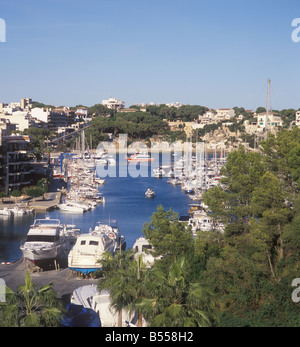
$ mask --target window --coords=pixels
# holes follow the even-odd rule
[[[55,242],[59,240],[59,235],[28,235],[26,241],[29,242]]]
[[[152,249],[152,246],[150,245],[143,245],[142,247],[142,251]]]
[[[85,245],[86,243],[85,239],[84,241],[83,239],[80,244],[81,245]]]
[[[93,245],[98,246],[98,241],[94,241],[92,239],[89,243],[89,245]]]

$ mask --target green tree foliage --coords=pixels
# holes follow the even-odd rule
[[[241,147],[236,151],[231,152],[228,156],[226,165],[222,170],[223,177],[221,181],[225,189],[218,187],[213,188],[204,194],[204,202],[210,206],[214,218],[227,222],[225,231],[229,235],[242,233],[248,229],[249,225],[248,221],[252,214],[251,205],[252,194],[259,180],[265,169],[263,159],[260,154],[252,152],[246,153],[243,147]]]
[[[144,296],[137,305],[142,311],[150,326],[157,327],[206,327],[212,325],[212,318],[213,306],[212,293],[199,281],[190,283],[185,258],[181,257],[170,265],[167,272],[157,268],[152,268],[149,272],[145,285]]]
[[[118,326],[122,327],[122,312],[125,308],[128,311],[136,310],[139,314],[138,322],[138,326],[142,326],[142,318],[141,309],[137,306],[137,302],[144,296],[145,278],[147,269],[142,260],[142,256],[134,258],[131,249],[122,254],[118,253],[114,258],[108,253],[105,254],[104,259],[101,260],[103,267],[105,277],[99,281],[98,286],[99,290],[107,289],[110,293],[111,302],[111,306],[115,308],[118,312]]]
[[[88,139],[92,136],[93,143],[96,147],[100,141],[107,140],[107,133],[111,133],[115,136],[122,134],[127,134],[132,139],[142,139],[156,135],[166,134],[168,130],[168,124],[158,117],[145,112],[138,112],[118,113],[111,118],[97,117],[91,121],[91,127],[86,130],[86,138]]]
[[[208,205],[214,219],[225,224],[225,232],[221,233],[215,230],[199,232],[194,240],[190,230],[178,221],[176,213],[171,210],[167,211],[160,205],[153,214],[150,222],[144,225],[143,232],[154,248],[156,259],[153,266],[138,274],[143,283],[132,280],[141,268],[137,265],[123,267],[121,272],[111,271],[117,282],[113,285],[128,299],[125,308],[135,307],[146,319],[150,326],[268,326],[299,326],[300,305],[291,300],[292,280],[299,277],[300,269],[300,197],[298,184],[300,163],[298,159],[300,141],[299,130],[294,129],[290,131],[282,130],[275,136],[270,135],[267,140],[261,143],[260,152],[247,153],[243,147],[229,154],[227,162],[222,172],[223,178],[220,185],[208,190],[204,196],[204,202]],[[130,283],[131,290],[126,286]]]
[[[30,274],[26,271],[25,280],[25,284],[20,286],[16,293],[6,287],[6,305],[0,305],[0,327],[49,327],[60,326],[60,321],[64,312],[64,309],[61,301],[57,297],[55,292],[52,287],[52,283],[41,287],[40,289],[36,290],[36,286],[32,280]]]
[[[97,117],[100,116],[109,116],[113,114],[113,111],[109,109],[101,104],[96,104],[93,106],[88,108],[88,115]]]
[[[144,226],[143,232],[145,236],[153,246],[155,251],[153,256],[158,257],[163,256],[164,262],[170,259],[174,260],[178,257],[190,253],[192,249],[192,235],[191,231],[187,230],[183,224],[178,221],[178,214],[171,210],[167,211],[160,205],[159,205],[156,212],[153,213],[150,223],[145,223]]]
[[[297,318],[300,309],[291,299],[291,283],[292,279],[299,276],[299,252],[300,240],[299,235],[300,207],[299,192],[297,183],[299,166],[298,154],[300,137],[298,128],[291,131],[282,130],[276,136],[270,135],[267,140],[261,143],[261,153],[246,153],[243,148],[229,154],[223,173],[222,186],[211,189],[206,193],[204,198],[216,218],[228,217],[223,240],[215,241],[210,237],[196,239],[196,252],[205,256],[203,276],[210,289],[219,294],[216,303],[219,310],[220,326],[300,326]],[[218,252],[211,252],[211,247],[216,241],[219,248]]]
[[[37,197],[41,196],[48,191],[48,182],[46,178],[43,178],[38,181],[36,186],[33,186],[25,187],[22,189],[22,193],[27,195],[31,197]]]
[[[264,157],[268,170],[275,174],[282,182],[284,188],[289,194],[293,194],[296,190],[297,184],[291,175],[295,174],[299,168],[297,160],[297,148],[300,144],[300,128],[293,128],[291,131],[287,130],[279,131],[276,136],[276,138],[274,134],[270,134],[267,140],[260,143]],[[294,177],[297,179],[297,176]]]
[[[203,106],[197,105],[182,105],[181,107],[177,108],[173,107],[169,107],[164,104],[162,104],[158,106],[157,105],[153,105],[147,106],[147,112],[154,116],[158,116],[162,118],[164,118],[171,121],[177,120],[181,120],[185,122],[193,121],[194,119],[198,119],[199,115],[203,115],[208,109],[208,108]]]

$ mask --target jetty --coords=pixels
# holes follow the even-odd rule
[[[60,204],[61,198],[61,192],[49,192],[40,197],[34,198],[19,199],[17,198],[4,198],[0,199],[0,209],[8,208],[12,208],[16,205],[21,206],[28,209],[33,210],[36,212],[47,212],[55,209]]]

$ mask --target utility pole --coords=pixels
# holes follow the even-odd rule
[[[268,83],[267,100],[267,105],[266,114],[265,131],[265,135],[264,139],[266,140],[268,135],[268,120],[269,110],[270,94],[270,84],[271,80],[269,79],[268,78]]]

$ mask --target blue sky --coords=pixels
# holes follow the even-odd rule
[[[271,78],[271,107],[275,109],[300,108],[300,43],[292,42],[291,35],[294,29],[291,25],[293,18],[300,18],[300,0],[294,0],[93,0],[0,0],[0,17],[6,22],[6,42],[0,42],[0,102],[19,101],[23,96],[49,104],[70,106],[80,104],[91,106],[111,96],[125,101],[127,107],[135,103],[166,103],[179,101],[184,104],[204,105],[212,108],[242,106],[250,110],[266,104],[267,78]]]

